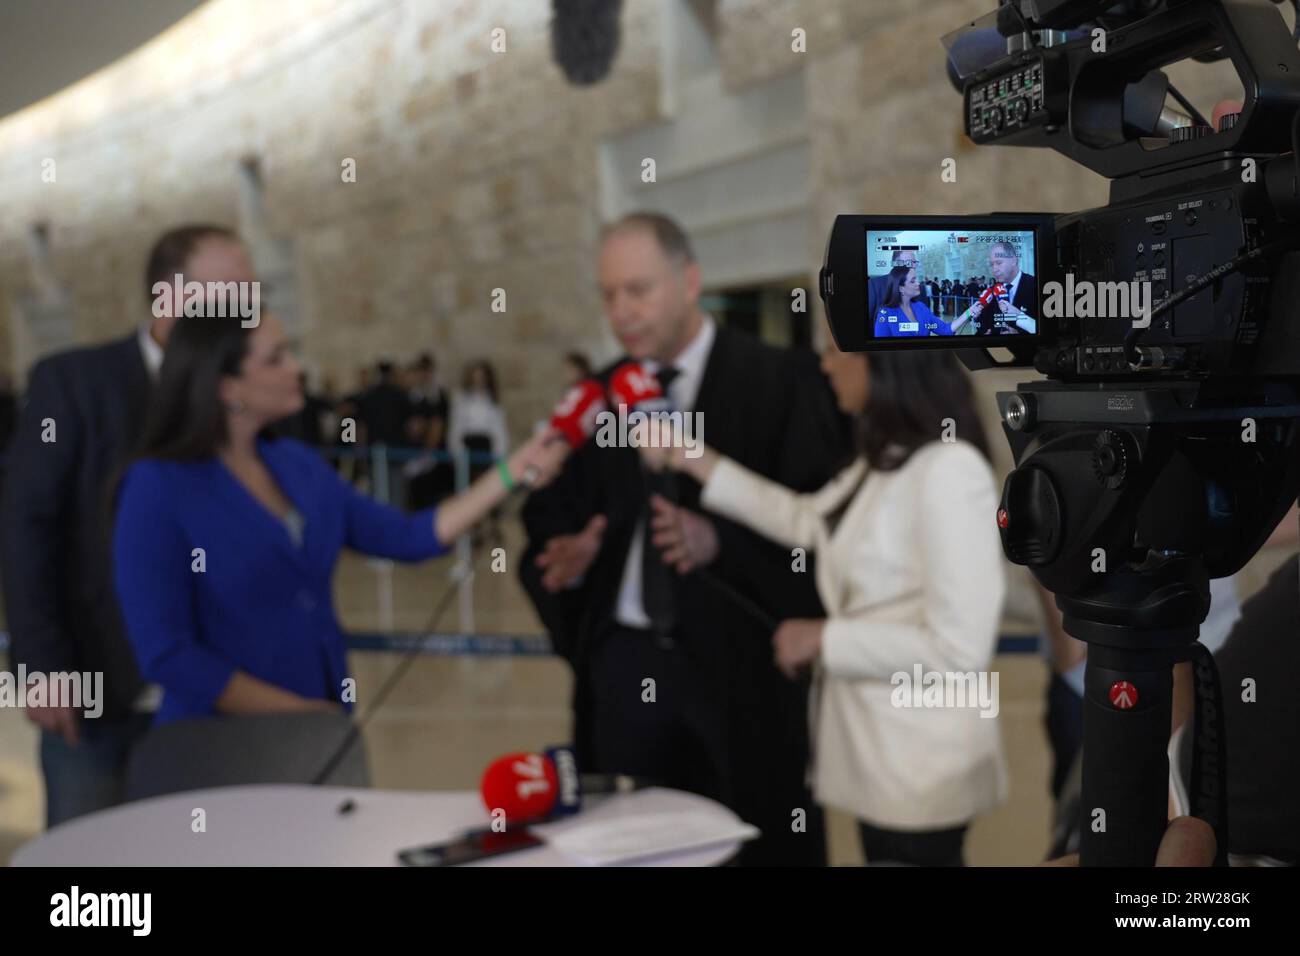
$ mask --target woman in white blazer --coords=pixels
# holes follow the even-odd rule
[[[782,621],[773,638],[777,664],[792,678],[809,665],[813,667],[811,781],[818,801],[858,817],[867,861],[960,866],[965,832],[972,818],[1005,800],[1007,781],[998,726],[996,675],[989,673],[1006,588],[995,517],[998,498],[967,375],[947,351],[843,353],[831,348],[821,361],[842,410],[857,417],[860,455],[815,494],[797,494],[706,448],[643,449],[653,465],[674,467],[695,477],[702,486],[701,505],[789,547],[816,550],[815,575],[826,619]],[[680,572],[694,565],[672,505],[655,498],[652,539]]]

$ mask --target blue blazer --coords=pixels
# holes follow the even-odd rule
[[[951,324],[936,317],[928,307],[919,301],[913,300],[912,309],[916,322],[911,324],[901,307],[891,307],[881,306],[876,313],[873,332],[874,337],[904,337],[936,335],[952,335]]]
[[[434,531],[434,508],[412,514],[378,503],[353,490],[310,447],[290,439],[258,440],[259,453],[279,486],[304,519],[303,547],[296,547],[284,522],[261,505],[218,459],[182,462],[145,459],[129,468],[118,495],[113,542],[114,579],[127,631],[144,677],[162,686],[165,695],[154,724],[215,713],[215,702],[236,669],[306,697],[339,701],[347,670],[344,638],[333,610],[331,577],[342,547],[402,561],[420,561],[448,551]]]

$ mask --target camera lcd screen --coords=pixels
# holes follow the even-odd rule
[[[865,238],[867,299],[866,338],[872,341],[901,338],[968,336],[989,337],[1037,335],[1040,314],[1034,231],[995,228],[882,230],[868,227]]]

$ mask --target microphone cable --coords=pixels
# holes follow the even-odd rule
[[[382,706],[397,684],[410,668],[420,651],[423,637],[415,639],[398,665],[383,683],[365,713],[351,724],[345,737],[310,781],[311,785],[322,785],[336,769],[360,737],[361,733]],[[461,585],[473,579],[475,566],[481,551],[466,560],[453,565],[449,575],[451,579],[436,603],[422,634],[434,633],[443,616]]]

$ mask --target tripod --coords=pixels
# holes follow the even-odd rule
[[[1196,638],[1209,607],[1209,579],[1233,574],[1256,552],[1300,489],[1300,395],[1290,383],[1276,382],[1186,383],[1124,387],[1036,382],[997,396],[1017,466],[1006,479],[998,521],[1008,559],[1027,566],[1056,597],[1066,631],[1089,645],[1085,681],[1081,858],[1083,865],[1151,866],[1166,826],[1173,665],[1195,660],[1198,692],[1192,811],[1215,827],[1220,862],[1227,862],[1226,759],[1214,664]]]

